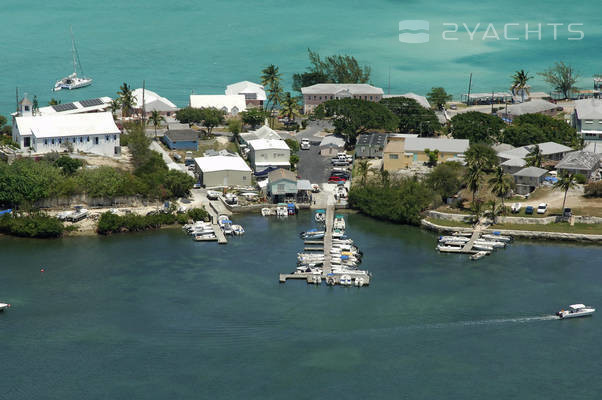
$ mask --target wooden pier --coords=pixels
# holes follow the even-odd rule
[[[218,224],[218,215],[219,217],[218,211],[211,201],[209,201],[209,207],[207,207],[207,211],[208,211],[211,217],[212,227],[215,235],[219,244],[227,244],[227,240],[222,230]]]

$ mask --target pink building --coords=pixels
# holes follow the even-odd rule
[[[303,87],[301,90],[304,102],[304,113],[311,113],[318,105],[326,101],[330,100],[348,98],[353,98],[376,102],[380,101],[383,97],[384,93],[382,89],[368,84],[338,84],[325,83],[313,85],[308,87]]]

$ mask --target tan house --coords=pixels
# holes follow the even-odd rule
[[[407,168],[415,163],[422,164],[429,161],[429,157],[425,151],[427,149],[431,151],[439,150],[438,161],[439,163],[457,159],[462,159],[464,152],[469,148],[469,140],[465,139],[456,139],[412,137],[397,137],[391,136],[383,152],[383,168],[388,171],[394,171]]]

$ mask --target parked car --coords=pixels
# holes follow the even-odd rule
[[[300,148],[303,150],[309,150],[311,146],[309,139],[305,138],[301,140]]]
[[[199,189],[201,188],[201,184],[197,182],[197,184],[196,182],[193,186],[193,189]]]
[[[346,179],[342,177],[336,176],[331,176],[328,180],[329,183],[344,182],[346,181]]]
[[[525,214],[533,214],[534,210],[535,209],[531,206],[527,206],[525,209]]]
[[[520,203],[513,203],[511,207],[512,214],[513,213],[519,213],[521,208],[522,208],[522,204]]]
[[[208,191],[207,192],[207,198],[210,200],[217,200],[219,196],[219,193],[215,191],[211,190],[210,190]]]
[[[333,158],[331,162],[333,166],[346,166],[350,163],[345,159],[345,160],[337,158]]]
[[[545,214],[547,210],[548,205],[546,204],[548,203],[540,203],[537,209],[537,214]]]

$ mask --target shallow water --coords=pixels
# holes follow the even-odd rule
[[[140,88],[144,79],[148,88],[169,98],[181,107],[187,105],[189,93],[222,94],[227,84],[243,80],[258,81],[261,69],[272,62],[280,67],[286,86],[290,88],[292,73],[303,71],[308,64],[307,51],[308,46],[324,55],[343,53],[355,55],[359,61],[372,67],[372,83],[388,90],[390,80],[391,93],[415,92],[424,95],[433,86],[443,86],[456,96],[467,91],[469,74],[473,72],[473,93],[507,90],[514,70],[523,68],[533,74],[560,60],[572,64],[582,74],[581,88],[592,89],[591,75],[599,72],[599,51],[602,46],[602,29],[599,22],[599,8],[596,2],[573,3],[559,0],[531,1],[508,0],[504,2],[459,0],[451,2],[431,0],[320,1],[310,0],[306,2],[186,0],[175,2],[160,0],[81,0],[76,2],[35,0],[29,1],[3,0],[2,5],[3,22],[0,26],[2,69],[0,76],[0,115],[15,111],[15,89],[37,95],[44,106],[52,96],[67,101],[102,96],[113,96],[123,81]],[[69,25],[73,26],[84,71],[95,80],[93,86],[71,92],[51,92],[54,82],[72,71]],[[400,43],[399,22],[403,20],[426,20],[430,22],[430,42],[421,44]],[[443,31],[452,29],[444,23],[458,24],[458,33],[446,35],[458,41],[443,40]],[[583,23],[571,29],[585,32],[583,40],[568,41],[580,35],[568,32],[569,23]],[[531,83],[534,90],[551,90],[537,77]],[[532,31],[541,23],[541,41],[535,32],[526,40],[526,23]],[[555,41],[553,28],[547,23],[561,23]],[[504,37],[504,25],[512,23],[520,24],[508,27],[508,41]]]
[[[365,254],[363,265],[375,274],[370,288],[317,287],[300,282],[278,283],[278,273],[291,271],[301,244],[297,233],[312,226],[308,212],[285,222],[254,216],[234,216],[248,232],[225,246],[209,243],[195,243],[178,230],[163,230],[150,233],[40,241],[1,237],[0,297],[14,306],[0,316],[1,352],[0,399],[162,398],[257,398],[324,399],[336,397],[400,399],[448,398],[453,399],[512,398],[547,399],[593,399],[602,392],[602,384],[598,378],[602,348],[599,344],[602,321],[598,316],[570,321],[555,321],[550,314],[573,302],[602,305],[602,248],[539,242],[515,242],[507,249],[474,263],[460,255],[441,255],[434,251],[436,235],[415,228],[386,224],[356,214],[348,217],[349,232]]]

